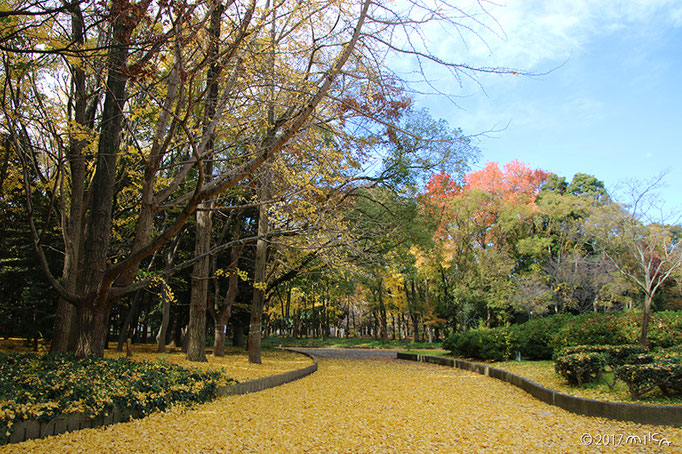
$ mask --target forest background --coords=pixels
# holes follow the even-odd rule
[[[445,26],[453,36],[471,33],[487,13],[484,0],[464,11],[444,2],[377,3],[370,1],[301,2],[269,1],[192,2],[115,0],[111,2],[4,2],[0,12],[1,94],[0,131],[0,205],[3,227],[0,243],[1,335],[51,340],[51,351],[101,356],[108,340],[156,338],[161,352],[169,342],[184,348],[191,361],[205,361],[207,343],[216,357],[222,355],[228,334],[236,346],[247,342],[251,362],[259,362],[262,335],[362,335],[435,340],[453,331],[515,323],[549,313],[642,310],[641,343],[645,343],[651,310],[679,309],[680,227],[676,218],[654,217],[656,183],[630,184],[628,196],[616,202],[597,177],[577,172],[570,180],[517,161],[470,171],[479,151],[463,131],[415,106],[416,87],[429,86],[429,75],[417,70],[418,83],[393,71],[387,62],[403,57],[423,65],[439,64],[455,81],[485,73],[519,75],[519,70],[443,60],[430,51],[423,24]]]

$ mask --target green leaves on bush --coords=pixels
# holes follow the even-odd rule
[[[562,349],[557,355],[557,357],[580,353],[603,353],[606,364],[610,367],[614,368],[627,363],[631,363],[636,360],[637,355],[643,357],[649,354],[649,350],[639,345],[631,344],[633,345],[588,345],[569,347]]]
[[[563,348],[555,357],[555,371],[566,379],[571,384],[580,386],[584,383],[594,380],[603,376],[607,365],[613,370],[631,361],[637,356],[646,357],[648,353],[647,349],[638,345],[621,345],[617,346],[609,345],[594,346],[590,345]],[[612,390],[615,383],[615,377],[613,383],[608,383]]]
[[[555,368],[556,372],[565,378],[571,384],[580,386],[584,383],[589,382],[601,377],[605,369],[606,362],[604,353],[588,352],[580,352],[560,356],[555,359]]]
[[[608,365],[614,372],[614,383],[609,385],[612,389],[616,379],[620,379],[627,385],[634,400],[638,400],[642,395],[656,388],[660,388],[665,395],[675,394],[682,392],[682,356],[679,352],[671,350],[652,353],[638,345],[632,345],[614,346],[607,345],[603,346],[580,346],[564,348],[555,358],[555,370],[571,384],[578,385],[594,380],[602,376]]]
[[[589,313],[576,316],[560,314],[534,319],[522,324],[490,329],[482,328],[454,334],[445,340],[442,346],[457,356],[486,360],[500,360],[514,358],[519,353],[523,359],[551,359],[555,353],[566,347],[585,345],[624,345],[636,343],[640,331],[641,315],[634,313],[606,314],[601,313]],[[657,348],[679,345],[682,334],[682,312],[667,311],[652,314],[649,331],[650,347]]]
[[[453,354],[469,358],[475,358],[487,360],[501,361],[510,357],[513,350],[513,345],[510,333],[508,329],[477,329],[455,334],[445,339],[443,346],[446,350],[450,350]]]
[[[678,354],[663,353],[659,355],[640,355],[637,359],[636,363],[622,365],[616,368],[615,371],[616,377],[626,383],[633,399],[637,400],[644,394],[658,387],[666,395],[682,393],[682,357]]]
[[[589,313],[570,318],[555,334],[555,346],[559,349],[568,346],[591,345],[616,345],[629,344],[636,341],[639,325],[633,320],[621,314]]]

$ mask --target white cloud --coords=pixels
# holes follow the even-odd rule
[[[672,26],[682,26],[682,0],[507,0],[506,4],[490,7],[490,17],[480,14],[473,16],[480,24],[473,20],[462,22],[470,31],[460,29],[461,34],[439,28],[428,30],[431,42],[441,43],[437,52],[444,58],[473,63],[480,66],[516,67],[532,71],[549,69],[553,63],[564,61],[573,53],[578,52],[599,36],[622,31],[627,28],[629,33],[638,33],[644,37],[658,31],[661,21]]]

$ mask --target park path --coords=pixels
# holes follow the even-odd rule
[[[397,350],[368,349],[358,348],[310,348],[297,347],[289,349],[291,350],[303,352],[318,358],[331,359],[382,359],[384,360],[397,358]]]
[[[0,452],[169,453],[238,453],[251,452],[274,453],[410,453],[487,452],[491,453],[658,452],[679,452],[682,445],[682,430],[668,427],[650,426],[575,415],[540,402],[514,386],[484,376],[446,367],[392,359],[391,352],[304,349],[320,358],[318,372],[295,382],[257,393],[223,398],[188,411],[177,410],[102,429],[91,429],[0,448]],[[653,434],[655,439],[665,439],[674,446],[643,445]],[[597,441],[606,441],[620,446],[596,446]]]

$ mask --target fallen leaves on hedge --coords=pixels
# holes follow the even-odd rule
[[[76,358],[69,355],[54,356],[25,353],[0,354],[0,442],[9,435],[15,422],[23,420],[48,420],[62,414],[85,414],[92,417],[108,415],[115,407],[143,414],[164,410],[175,404],[186,404],[206,401],[214,397],[216,387],[232,384],[233,380],[216,371],[201,371],[189,369],[165,362],[132,362],[124,358],[116,359]]]
[[[378,361],[326,360],[322,359],[318,372],[295,382],[257,393],[219,399],[188,411],[175,410],[103,429],[89,429],[46,439],[5,446],[0,452],[92,452],[123,453],[178,452],[199,453],[254,452],[273,453],[464,452],[543,452],[672,452],[682,446],[682,431],[670,427],[652,426],[579,416],[541,402],[509,384],[480,375],[440,366],[403,361]],[[616,447],[594,446],[595,437],[600,434],[644,437],[654,433],[670,442],[673,447],[626,444]],[[585,433],[592,437],[590,447],[580,440]]]

